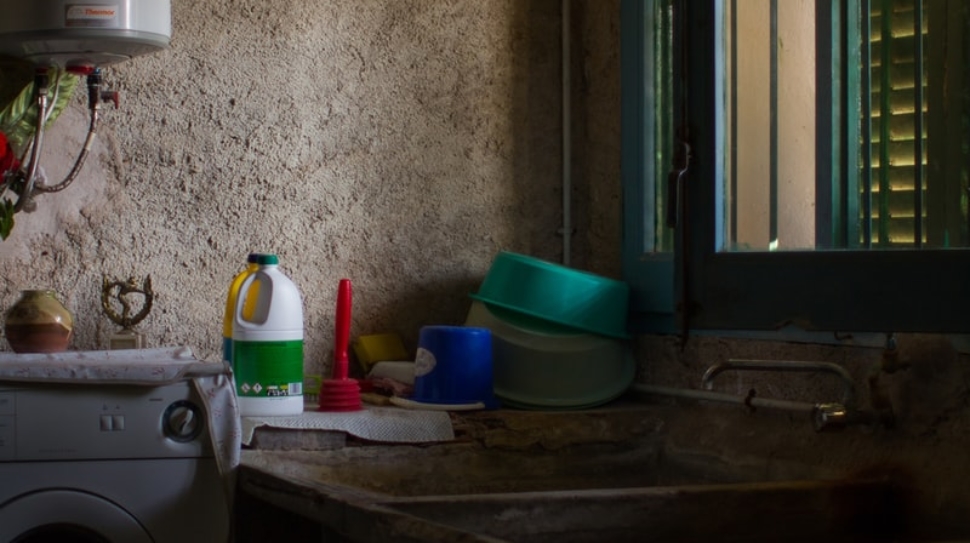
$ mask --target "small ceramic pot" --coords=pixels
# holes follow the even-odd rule
[[[73,334],[74,321],[72,315],[58,299],[54,290],[26,290],[21,292],[21,298],[5,313],[4,332],[7,340],[15,353],[52,353],[65,351]]]

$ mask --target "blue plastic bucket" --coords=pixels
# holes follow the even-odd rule
[[[412,399],[419,402],[439,404],[468,404],[482,402],[488,407],[494,405],[493,384],[492,335],[490,329],[477,327],[433,325],[421,327],[419,344],[415,361],[415,379]]]

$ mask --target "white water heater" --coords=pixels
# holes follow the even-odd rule
[[[168,48],[171,35],[170,0],[0,0],[0,54],[25,59],[38,66],[58,66],[68,68],[78,68],[104,66]]]

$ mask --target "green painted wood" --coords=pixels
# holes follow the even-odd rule
[[[880,53],[880,101],[879,105],[880,117],[880,138],[878,150],[880,159],[879,178],[879,191],[878,206],[880,219],[877,223],[878,235],[878,246],[887,248],[891,243],[889,227],[889,222],[885,219],[889,217],[889,197],[891,190],[889,179],[889,165],[891,165],[890,144],[890,123],[886,121],[892,117],[891,101],[892,89],[891,70],[885,68],[892,65],[893,38],[892,33],[892,14],[893,0],[881,0],[880,9],[880,38],[881,42]]]
[[[872,189],[873,175],[872,168],[873,146],[872,97],[872,74],[871,15],[872,9],[871,0],[860,0],[859,9],[860,46],[862,59],[860,77],[861,97],[860,112],[862,119],[860,125],[862,134],[861,141],[861,158],[860,181],[862,188],[861,212],[860,217],[862,230],[861,247],[868,249],[872,247],[873,241],[873,196]]]
[[[631,322],[637,323],[634,328],[643,331],[669,331],[672,327],[674,308],[674,257],[672,252],[657,252],[657,228],[658,220],[657,181],[666,174],[658,171],[654,158],[658,120],[655,114],[653,97],[657,73],[653,68],[657,53],[654,31],[656,0],[623,0],[621,7],[621,82],[622,140],[621,171],[623,190],[624,227],[623,236],[623,278],[631,287]]]
[[[859,2],[840,2],[841,24],[837,26],[842,32],[841,49],[844,60],[838,69],[842,77],[843,89],[841,94],[842,130],[840,137],[842,144],[841,155],[842,197],[843,204],[842,211],[845,244],[837,247],[852,248],[860,248],[863,229],[860,219],[860,183],[869,179],[870,169],[863,169],[862,160],[864,153],[856,152],[861,142],[866,141],[863,134],[869,134],[863,127],[863,123],[868,123],[868,115],[863,115],[862,95],[868,96],[868,72],[864,77],[863,72],[868,69],[869,54],[861,48],[863,32],[862,9]],[[863,143],[864,149],[869,147]]]
[[[844,216],[843,165],[842,161],[844,141],[842,114],[844,107],[842,95],[842,66],[841,19],[839,5],[831,0],[818,0],[816,4],[816,109],[818,113],[816,125],[816,222],[815,241],[817,249],[845,248],[847,243]]]
[[[710,255],[698,265],[706,272],[694,287],[696,305],[691,326],[702,329],[776,329],[790,324],[808,330],[858,331],[883,332],[890,331],[941,332],[956,333],[970,331],[970,321],[965,314],[970,300],[970,286],[965,279],[970,276],[970,253],[964,250],[901,249],[895,250],[770,253],[722,253]]]
[[[916,248],[923,247],[923,185],[923,159],[924,155],[923,122],[923,43],[923,0],[913,0],[914,4],[913,14],[914,44],[914,79],[915,83],[913,105],[915,113],[913,149],[914,157],[914,185],[915,189],[913,201],[914,227],[914,238]]]

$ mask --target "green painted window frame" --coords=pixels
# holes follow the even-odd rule
[[[666,174],[655,159],[658,149],[657,134],[662,122],[654,113],[660,99],[655,91],[656,75],[650,62],[658,56],[653,32],[655,12],[659,0],[622,0],[621,13],[622,158],[621,170],[623,189],[624,235],[623,239],[624,277],[631,287],[631,325],[634,330],[668,332],[673,330],[674,304],[674,250],[660,251],[656,242],[657,229],[664,227],[654,211],[657,207],[657,185]]]
[[[792,326],[806,330],[874,332],[924,332],[961,333],[970,331],[970,249],[841,250],[774,252],[719,252],[725,236],[719,214],[724,164],[720,151],[725,135],[722,95],[725,75],[717,48],[723,41],[721,3],[715,0],[691,0],[683,2],[690,46],[687,53],[688,120],[692,158],[685,187],[690,229],[677,229],[673,253],[654,251],[648,226],[654,224],[653,191],[668,175],[652,163],[652,134],[657,122],[651,88],[653,75],[649,65],[653,8],[659,0],[623,0],[621,6],[622,122],[622,180],[624,191],[624,278],[631,286],[631,326],[634,332],[667,333],[679,330],[687,311],[691,330],[777,330]]]

